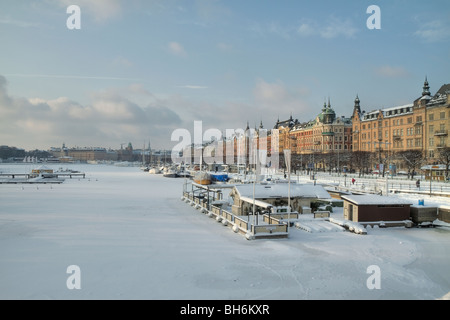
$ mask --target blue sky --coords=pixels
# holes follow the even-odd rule
[[[193,132],[193,121],[202,120],[204,128],[233,129],[244,128],[248,120],[252,127],[262,121],[266,128],[273,127],[278,117],[283,120],[292,115],[301,122],[315,118],[328,96],[338,115],[350,116],[356,94],[360,97],[363,110],[370,110],[410,103],[421,94],[423,82],[427,75],[433,94],[442,85],[450,82],[450,2],[443,0],[424,1],[402,0],[383,1],[217,0],[93,0],[2,1],[0,8],[0,144],[45,149],[65,143],[69,146],[99,146],[119,148],[121,143],[132,142],[136,148],[150,141],[154,148],[171,147],[177,143],[170,141],[172,131],[181,127]],[[68,30],[66,8],[74,3],[81,9],[81,30]],[[365,12],[370,5],[378,5],[381,11],[381,30],[369,30],[365,24],[371,14]]]

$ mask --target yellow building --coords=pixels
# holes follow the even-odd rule
[[[416,152],[417,155],[422,154],[423,160],[430,163],[437,162],[437,151],[448,146],[448,133],[450,112],[448,111],[449,105],[450,85],[444,85],[432,98],[427,78],[423,87],[422,95],[411,104],[374,110],[369,112],[361,111],[360,102],[358,96],[355,102],[352,119],[353,139],[353,151],[363,151],[372,153],[372,167],[375,168],[377,164],[394,165],[397,170],[407,167],[407,161],[403,155],[407,152]]]

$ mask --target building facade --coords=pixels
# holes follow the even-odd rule
[[[351,152],[353,147],[352,140],[352,127],[350,118],[343,117],[337,117],[335,111],[331,106],[330,99],[325,103],[320,113],[313,120],[301,123],[291,117],[285,121],[278,121],[273,128],[279,130],[279,151],[281,155],[284,149],[290,149],[297,162],[297,168],[302,169],[339,170],[345,163],[344,159]]]
[[[421,96],[410,104],[374,110],[369,112],[361,111],[360,101],[358,97],[355,99],[352,118],[353,151],[367,152],[372,154],[371,165],[373,169],[387,170],[388,168],[395,171],[404,170],[416,170],[419,163],[435,163],[439,161],[438,156],[439,150],[449,147],[448,138],[448,133],[450,114],[449,107],[450,85],[443,85],[434,96],[431,96],[429,82],[425,79]],[[417,165],[411,166],[411,160],[407,158],[416,158]]]

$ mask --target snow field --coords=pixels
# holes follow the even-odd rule
[[[250,241],[180,200],[182,189],[183,179],[171,179],[145,173],[134,167],[120,167],[101,165],[72,165],[71,169],[87,172],[86,179],[67,179],[62,185],[25,186],[0,184],[0,298],[5,299],[283,299],[439,299],[450,292],[450,275],[447,270],[450,260],[450,231],[447,227],[431,228],[367,228],[367,236],[348,232],[307,232],[291,227],[289,238]],[[65,284],[69,276],[66,271],[69,265],[79,265],[81,272],[81,290],[69,290]],[[369,276],[366,269],[373,264],[379,266],[381,274],[381,289],[369,290],[366,283]],[[332,213],[332,218],[341,219],[339,211]]]

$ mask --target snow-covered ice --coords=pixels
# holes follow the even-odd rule
[[[66,179],[64,183],[57,185],[0,185],[0,299],[292,299],[439,299],[450,293],[450,227],[428,228],[367,228],[367,235],[360,235],[350,232],[311,232],[291,227],[288,239],[256,240],[250,241],[181,200],[183,179],[172,179],[143,172],[136,167],[122,167],[103,165],[70,165],[71,169],[87,172],[86,179]],[[67,266],[79,265],[81,289],[69,290],[66,284],[68,277]],[[380,268],[380,289],[368,289],[367,280],[371,275],[367,270],[373,264]],[[0,169],[22,171],[30,169],[25,166],[3,164]],[[337,219],[342,212],[337,210],[331,215]]]

